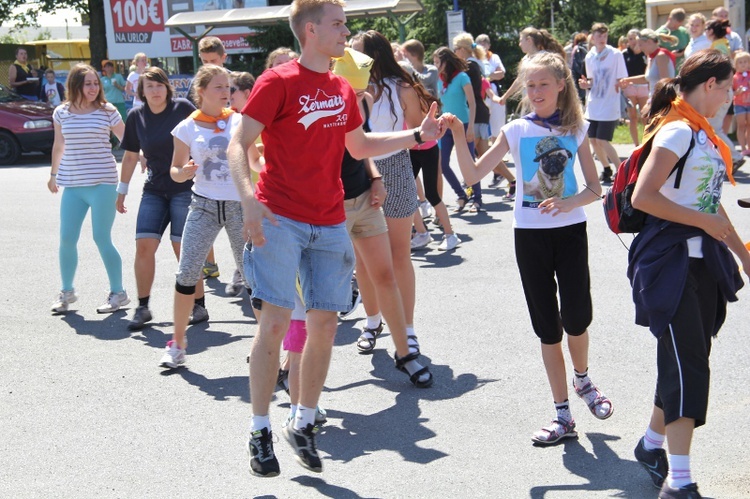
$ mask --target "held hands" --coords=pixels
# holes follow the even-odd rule
[[[445,134],[445,124],[443,116],[436,118],[437,108],[437,102],[433,102],[428,112],[421,125],[421,136],[423,141],[427,142],[440,139]]]
[[[459,118],[454,115],[450,113],[446,113],[441,116],[445,121],[446,125],[452,132],[455,135],[460,132],[460,133],[464,133],[464,127],[463,123]]]
[[[253,197],[247,201],[242,203],[244,224],[243,225],[243,234],[246,240],[254,246],[260,247],[265,245],[266,241],[263,230],[262,224],[263,218],[268,219],[274,226],[279,224],[274,214],[263,204]]]
[[[591,87],[590,81],[584,76],[581,76],[578,81],[579,87],[582,89],[590,89]]]
[[[128,211],[124,204],[124,201],[126,196],[123,194],[118,194],[116,202],[116,209],[118,213],[124,214]]]
[[[56,181],[56,177],[52,176],[50,176],[47,185],[48,188],[51,193],[57,193],[59,189],[58,188]]]
[[[570,198],[564,199],[556,197],[546,199],[539,204],[542,214],[551,214],[553,217],[561,213],[566,213],[572,210],[575,206],[570,200]]]
[[[385,187],[381,177],[379,180],[373,180],[371,183],[371,189],[370,193],[371,197],[371,206],[376,209],[382,206],[387,195]]]

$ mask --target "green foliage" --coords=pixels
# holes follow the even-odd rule
[[[286,47],[295,48],[295,38],[288,23],[280,23],[277,25],[258,28],[248,38],[248,42],[255,48],[257,48],[266,53],[268,53],[279,47]]]
[[[25,38],[20,37],[15,34],[8,33],[4,35],[0,36],[0,44],[6,44],[15,46],[16,45],[20,45],[26,42]]]
[[[89,10],[88,0],[37,0],[29,2],[22,0],[0,0],[0,25],[12,23],[19,27],[34,26],[38,25],[38,17],[40,13],[52,13],[58,10],[67,8],[73,9],[82,14],[87,14]]]
[[[628,30],[635,28],[640,30],[646,27],[646,15],[645,2],[626,2],[622,1],[623,7],[614,17],[610,27],[611,36],[626,36]]]
[[[35,39],[36,40],[38,41],[43,40],[49,40],[52,38],[51,31],[47,28],[44,29],[40,31],[39,31]]]

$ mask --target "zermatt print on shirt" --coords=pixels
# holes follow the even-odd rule
[[[257,80],[242,113],[263,125],[261,136],[264,144],[265,167],[259,176],[255,192],[256,198],[274,213],[299,222],[315,225],[332,225],[343,223],[346,219],[343,201],[344,194],[341,181],[341,164],[344,153],[346,134],[360,127],[362,123],[355,92],[346,80],[328,71],[322,73],[308,69],[295,60],[265,71]]]
[[[520,150],[521,154],[523,184],[522,209],[537,209],[539,204],[544,200],[553,197],[565,198],[574,195],[578,192],[578,186],[573,168],[577,146],[575,137],[565,136],[547,136],[543,137],[525,137],[521,138]]]
[[[342,95],[330,95],[318,88],[316,94],[312,97],[308,95],[303,95],[299,97],[300,109],[299,113],[302,115],[298,121],[307,130],[312,124],[321,119],[333,116],[337,116],[335,121],[326,123],[322,126],[325,128],[336,126],[345,126],[347,121],[347,116],[344,112],[346,105]]]

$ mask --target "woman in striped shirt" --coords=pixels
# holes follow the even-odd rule
[[[51,170],[48,189],[57,194],[59,187],[65,187],[62,196],[60,211],[60,242],[59,255],[62,284],[61,292],[51,309],[54,314],[67,313],[70,304],[77,300],[73,285],[78,259],[77,243],[86,214],[91,210],[93,237],[104,263],[110,283],[110,290],[104,304],[97,308],[97,313],[111,313],[130,302],[122,284],[122,259],[111,238],[111,232],[115,217],[116,186],[118,181],[116,161],[111,151],[110,131],[122,140],[124,126],[121,116],[114,106],[106,102],[98,74],[93,67],[80,63],[70,71],[66,85],[67,100],[55,109],[53,116],[54,124],[54,140]]]

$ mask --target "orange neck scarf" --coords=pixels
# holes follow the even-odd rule
[[[208,115],[199,110],[194,111],[190,116],[192,118],[197,121],[214,124],[215,126],[214,133],[220,133],[226,129],[230,116],[235,112],[228,108],[222,108],[220,115],[216,117]]]
[[[672,103],[669,113],[664,117],[660,121],[656,127],[648,133],[644,133],[643,143],[645,143],[656,134],[661,127],[670,122],[677,121],[684,121],[695,132],[702,130],[707,136],[710,141],[718,148],[722,158],[725,163],[727,175],[732,185],[736,185],[732,173],[732,169],[733,162],[731,152],[726,143],[717,136],[713,128],[704,116],[698,113],[693,106],[678,96]]]

